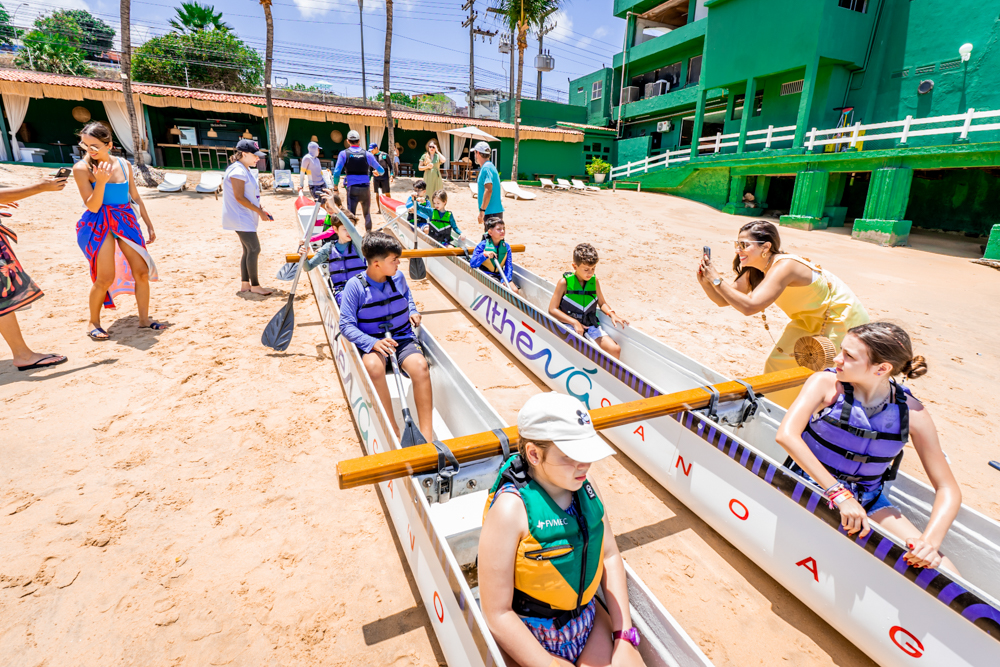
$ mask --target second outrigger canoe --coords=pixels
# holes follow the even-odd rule
[[[734,402],[602,431],[617,447],[739,549],[880,665],[997,666],[1000,656],[1000,524],[964,504],[942,547],[963,574],[910,567],[903,558],[907,548],[876,527],[866,538],[848,537],[840,527],[839,514],[823,501],[821,489],[781,465],[787,456],[774,437],[786,410],[763,398]],[[620,362],[546,314],[554,286],[521,266],[515,266],[514,278],[520,297],[469,265],[467,257],[426,259],[428,274],[507,349],[553,390],[575,395],[591,409],[721,382],[726,377],[633,328],[617,329],[600,313],[603,328],[623,349]],[[933,489],[901,471],[888,492],[893,503],[917,526],[925,526],[933,504]],[[409,247],[413,247],[413,226],[388,212],[400,210],[401,203],[382,196],[381,203],[389,228]],[[418,231],[420,245],[437,248],[436,242]]]
[[[392,527],[399,540],[433,628],[448,664],[455,667],[503,665],[504,661],[479,608],[476,563],[479,535],[487,491],[497,474],[503,458],[498,457],[461,466],[456,473],[446,466],[441,473],[408,477],[379,484]],[[399,415],[404,401],[415,414],[410,384],[404,380],[404,396],[399,396],[395,383],[388,382],[394,406],[393,415],[386,415],[355,346],[339,335],[339,312],[324,264],[308,273],[332,354],[356,427],[367,455],[400,448],[389,421]],[[434,397],[434,435],[438,440],[508,427],[504,421],[423,326],[416,332],[429,365]],[[711,667],[710,661],[626,563],[632,621],[642,634],[640,651],[648,667]],[[298,210],[303,232],[310,219],[311,205]],[[356,229],[347,227],[360,246]]]

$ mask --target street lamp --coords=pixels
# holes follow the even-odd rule
[[[963,62],[966,62],[970,60],[972,49],[973,51],[973,45],[970,43],[964,43],[959,49],[959,53]]]
[[[361,57],[362,79],[362,99],[367,105],[366,73],[365,72],[364,46],[363,35],[363,0],[358,0],[361,38]]]
[[[17,14],[21,8],[30,6],[28,2],[23,2],[16,8],[10,21],[11,25],[15,31],[15,35],[17,38],[16,26],[15,22]],[[29,65],[32,70],[34,69],[33,64],[33,60],[30,46],[25,43],[22,38],[22,44],[28,53],[29,59]]]

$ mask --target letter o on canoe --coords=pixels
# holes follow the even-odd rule
[[[905,629],[899,626],[894,626],[889,630],[889,635],[894,644],[910,657],[918,658],[922,656],[924,651],[924,647],[920,641],[911,633]],[[902,635],[901,642],[899,635]]]
[[[436,616],[439,622],[443,623],[444,617],[444,608],[443,603],[437,591],[435,591],[433,598],[433,604]]]
[[[743,503],[736,499],[731,499],[729,506],[730,511],[740,520],[747,520],[749,515],[749,510]]]

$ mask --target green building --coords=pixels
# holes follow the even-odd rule
[[[764,208],[782,211],[781,224],[813,229],[852,223],[855,238],[892,245],[905,243],[912,225],[984,235],[1000,220],[1000,24],[997,7],[969,0],[941,4],[898,0],[614,0],[614,16],[627,20],[626,49],[615,56],[613,66],[570,82],[570,103],[586,112],[588,124],[610,126],[617,130],[613,179],[641,182],[641,188],[692,198],[733,214],[759,215]]]

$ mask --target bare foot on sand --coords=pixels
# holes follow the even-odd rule
[[[253,293],[263,295],[269,295],[273,293],[273,290],[259,286],[254,286],[249,289]]]

